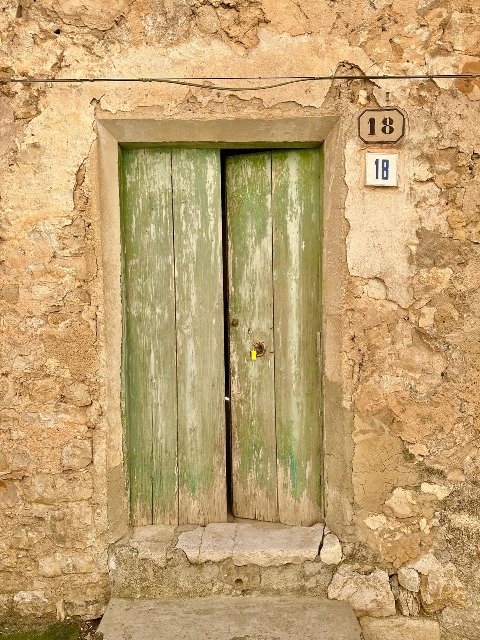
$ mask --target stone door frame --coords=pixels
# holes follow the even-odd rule
[[[353,449],[351,412],[346,408],[342,375],[342,294],[348,273],[346,263],[346,240],[347,227],[344,215],[346,192],[344,158],[346,139],[345,123],[338,116],[326,115],[286,118],[164,119],[136,118],[129,114],[124,117],[117,115],[97,119],[98,141],[96,151],[97,168],[96,203],[98,210],[96,235],[103,276],[103,303],[100,341],[102,345],[103,379],[102,401],[106,425],[106,459],[108,519],[108,542],[114,542],[126,534],[129,524],[121,403],[121,352],[122,328],[119,174],[118,170],[119,146],[162,145],[210,146],[220,148],[270,146],[324,146],[325,171],[324,176],[323,323],[324,471],[324,506],[326,522],[345,538],[352,533],[353,498],[351,469]]]

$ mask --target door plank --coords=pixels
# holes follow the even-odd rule
[[[271,180],[271,153],[264,153],[229,156],[226,162],[226,192],[229,246],[229,290],[232,434],[232,462],[233,514],[239,517],[271,521],[277,520],[277,499],[274,380],[272,257]],[[266,354],[253,361],[250,356],[255,342],[265,343]],[[238,326],[231,326],[234,319],[238,320]]]
[[[275,383],[279,520],[284,523],[310,525],[321,520],[321,450],[322,446],[321,395],[321,228],[322,158],[320,149],[275,151],[272,155],[273,256],[275,336]]]
[[[175,311],[173,255],[173,235],[171,175],[171,152],[157,149],[143,149],[122,151],[121,207],[124,319],[122,358],[124,413],[126,421],[127,457],[130,485],[131,522],[136,526],[155,523],[174,524],[178,522],[177,467],[177,441]]]
[[[226,457],[224,391],[223,280],[222,256],[221,173],[219,151],[212,149],[174,149],[172,153],[172,171],[174,226],[177,334],[178,442],[179,472],[179,522],[200,524],[227,521],[226,491]]]

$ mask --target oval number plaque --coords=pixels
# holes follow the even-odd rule
[[[365,109],[359,116],[358,122],[359,132],[359,136],[364,143],[396,143],[404,136],[405,130],[405,115],[399,108],[391,107],[392,108],[374,109]]]

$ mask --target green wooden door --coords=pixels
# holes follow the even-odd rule
[[[308,525],[321,520],[321,454],[322,442],[321,399],[321,203],[322,155],[320,150],[284,150],[229,156],[226,165],[226,192],[229,248],[229,303],[231,371],[232,459],[233,510],[235,516]]]
[[[121,151],[121,208],[124,324],[122,352],[123,395],[130,491],[131,520],[134,525],[220,522],[226,519],[223,304],[220,156],[218,150],[178,149],[141,149]]]
[[[224,361],[221,167],[219,150],[185,149],[138,149],[121,151],[121,203],[123,315],[124,321],[122,352],[123,397],[130,490],[131,521],[134,525],[221,522],[227,519],[226,434],[224,403]],[[228,247],[230,363],[232,423],[232,465],[233,513],[239,517],[306,525],[321,519],[321,458],[320,345],[321,315],[321,192],[322,158],[320,150],[287,150],[228,156],[226,164],[225,182]]]

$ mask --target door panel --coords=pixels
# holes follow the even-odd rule
[[[229,156],[226,163],[226,194],[229,244],[229,273],[230,285],[229,296],[232,430],[232,468],[233,512],[237,517],[277,521],[277,498],[273,334],[272,232],[271,203],[271,155],[267,153]],[[265,354],[252,361],[251,351],[255,349],[255,342],[264,345]]]
[[[121,189],[124,321],[122,374],[132,521],[133,525],[219,522],[227,519],[225,460],[224,365],[220,165],[219,152],[214,150],[181,150],[141,149],[122,151],[122,185]]]
[[[221,188],[220,154],[218,150],[177,149],[172,151],[172,168],[176,289],[178,422],[179,487],[179,515],[181,523],[202,523],[227,521],[226,493],[226,458],[224,388],[225,383],[224,364],[222,237]]]
[[[322,159],[320,150],[286,150],[230,156],[226,164],[226,192],[229,244],[229,291],[230,321],[239,324],[230,328],[233,495],[233,515],[294,524],[311,524],[321,519],[321,357],[320,353],[321,311],[321,191]],[[249,353],[260,343],[266,344],[266,354],[253,361]]]
[[[320,340],[321,330],[321,275],[320,271],[321,241],[321,158],[319,150],[275,151],[272,156],[273,263],[275,334],[275,380],[278,492],[279,518],[283,523],[310,525],[321,519],[321,368]]]
[[[177,473],[177,412],[174,265],[171,174],[171,152],[155,149],[124,150],[122,154],[122,177],[121,204],[124,324],[122,367],[129,472],[131,521],[136,526],[156,523],[175,524],[178,520]]]

